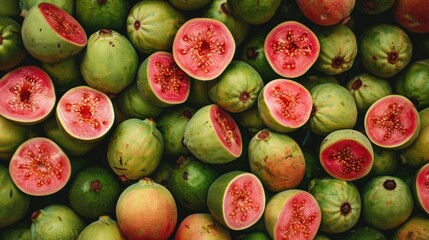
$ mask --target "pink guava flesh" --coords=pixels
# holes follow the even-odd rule
[[[316,200],[310,193],[304,191],[296,194],[287,201],[279,214],[278,220],[274,228],[274,235],[275,239],[313,239],[316,234],[321,222],[321,215],[320,208]]]
[[[298,128],[306,123],[310,116],[313,105],[311,95],[307,89],[295,81],[283,79],[269,81],[264,90],[264,98],[271,113],[281,125],[293,128]]]
[[[348,139],[346,140],[337,141],[326,147],[320,154],[320,160],[323,167],[330,175],[338,179],[350,181],[358,179],[368,174],[371,169],[373,165],[373,158],[370,151],[363,145],[357,141]]]
[[[86,34],[84,30],[80,24],[75,18],[65,11],[59,7],[53,4],[49,3],[40,3],[38,6],[40,10],[50,26],[63,38],[68,41],[81,46],[85,46],[87,42],[87,38]]]
[[[364,124],[366,133],[369,139],[375,144],[382,147],[392,148],[399,147],[405,144],[415,137],[420,128],[420,122],[418,112],[411,101],[404,97],[399,95],[389,95],[375,102],[367,111]]]
[[[182,103],[186,100],[189,95],[190,89],[190,80],[188,75],[179,68],[175,62],[173,57],[171,53],[165,52],[155,52],[151,57],[149,61],[148,68],[148,75],[150,79],[149,83],[156,94],[162,101],[170,103]]]
[[[213,124],[215,132],[220,140],[233,156],[240,156],[242,152],[242,140],[240,131],[236,123],[229,113],[222,109],[216,105],[212,105],[210,112],[210,118]]]
[[[92,88],[85,86],[78,86],[67,91],[59,100],[57,108],[57,117],[59,122],[68,134],[76,138],[84,140],[96,140],[108,132],[114,124],[114,112],[112,103],[108,96],[101,92]]]
[[[199,80],[211,80],[219,76],[226,68],[232,60],[234,55],[236,46],[232,35],[228,28],[220,21],[208,18],[193,18],[183,24],[176,34],[173,44],[173,55],[176,62],[179,67],[190,76]]]
[[[429,164],[427,164],[421,168],[417,173],[416,178],[416,191],[417,199],[416,199],[420,204],[426,213],[429,213]]]
[[[251,174],[243,174],[231,182],[225,194],[224,201],[224,208],[223,208],[226,224],[232,229],[243,229],[243,227],[250,226],[256,223],[261,217],[265,209],[265,195],[263,185],[257,177]]]
[[[25,66],[14,69],[0,79],[0,91],[1,95],[0,102],[0,115],[10,120],[26,124],[31,124],[39,122],[48,117],[55,105],[56,97],[54,86],[50,76],[41,68],[34,66]]]
[[[57,144],[47,138],[39,137],[35,137],[21,144],[16,151],[10,161],[9,166],[9,170],[12,180],[19,189],[25,193],[35,196],[43,196],[52,194],[63,188],[69,180],[71,173],[71,167],[70,160]]]
[[[285,21],[272,29],[265,39],[264,48],[268,62],[276,73],[287,78],[295,78],[300,76],[307,72],[317,59],[320,52],[320,45],[316,35],[306,26],[296,21]]]

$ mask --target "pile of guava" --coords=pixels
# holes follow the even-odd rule
[[[129,240],[284,240],[429,239],[429,0],[52,0],[2,0],[0,9],[0,239]]]

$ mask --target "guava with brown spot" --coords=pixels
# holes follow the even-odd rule
[[[212,183],[208,191],[207,198],[207,204],[209,211],[215,219],[228,229],[233,230],[243,230],[248,228],[255,224],[262,216],[264,212],[266,199],[263,185],[256,175],[248,172],[236,170],[237,171],[231,171],[221,175]]]
[[[344,24],[350,19],[350,15],[354,8],[356,1],[354,0],[335,0],[319,1],[301,0],[297,0],[297,4],[301,12],[311,21],[319,25],[326,26],[331,26],[337,24]]]

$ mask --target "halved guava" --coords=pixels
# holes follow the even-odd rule
[[[146,58],[142,63],[139,68],[137,76],[137,85],[141,96],[154,105],[164,107],[184,103],[188,98],[190,91],[190,78],[185,72],[178,67],[171,53],[163,51],[157,51]]]
[[[412,144],[418,136],[420,129],[420,118],[418,112],[412,102],[407,98],[401,95],[392,94],[381,98],[372,104],[366,113],[364,121],[365,132],[371,142],[376,145],[386,148],[398,149],[402,149]]]
[[[243,147],[242,139],[240,130],[234,119],[229,113],[215,104],[209,104],[197,110],[189,121],[185,129],[183,142],[190,152],[203,162],[214,164],[220,164],[233,161],[242,155]]]
[[[359,179],[367,175],[370,171],[374,162],[374,152],[371,143],[367,137],[357,130],[349,129],[340,129],[332,132],[325,137],[321,144],[319,156],[321,164],[328,174],[335,178],[348,181]]]
[[[207,205],[210,212],[216,220],[226,227],[232,230],[242,230],[248,228],[253,225],[262,217],[265,207],[265,195],[264,188],[260,180],[252,173],[241,171],[231,171],[220,176],[213,182],[208,191],[207,198]]]
[[[267,83],[263,88],[259,94],[257,103],[259,114],[265,125],[274,130],[280,132],[290,132],[295,130],[304,125],[310,117],[313,104],[310,92],[303,86],[299,83],[295,81],[287,79],[276,79]]]
[[[57,144],[48,138],[42,137],[34,137],[22,143],[17,149],[11,159],[9,165],[9,171],[11,178],[17,187],[24,193],[34,196],[44,196],[52,194],[62,189],[67,183],[71,175],[71,166],[69,158]]]
[[[427,214],[429,214],[429,163],[426,163],[426,164],[419,168],[416,173],[415,176],[415,180],[413,186],[414,195],[417,203],[420,208]]]
[[[209,18],[192,18],[186,22],[180,27],[175,36],[172,49],[174,59],[179,67],[190,76],[199,80],[212,80],[220,75],[226,68],[232,60],[234,56],[236,45],[232,34],[225,24],[217,20]]]
[[[320,52],[320,44],[317,37],[313,31],[303,24],[296,21],[289,20],[281,23],[274,27],[267,35],[264,44],[264,48],[268,62],[276,73],[286,78],[295,78],[300,76],[307,72],[316,61]]]
[[[274,239],[313,239],[317,233],[321,223],[322,213],[319,205],[316,199],[309,192],[298,189],[289,189],[275,194],[267,203],[264,214],[264,220],[266,228],[270,236]]]
[[[56,96],[54,86],[50,76],[42,69],[36,66],[26,65],[28,66],[22,66],[10,71],[0,79],[0,115],[10,120],[20,124],[35,124],[41,122],[49,116],[55,106]]]
[[[22,24],[22,38],[24,46],[32,56],[38,60],[51,63],[61,61],[76,55],[83,50],[87,43],[87,36],[84,30],[78,21],[71,15],[59,7],[51,3],[43,2],[31,8],[25,18]]]
[[[112,103],[109,97],[105,94],[97,90],[87,86],[78,86],[69,90],[60,97],[56,109],[56,115],[60,128],[64,130],[70,136],[77,139],[89,141],[95,141],[101,139],[113,126],[115,116]]]

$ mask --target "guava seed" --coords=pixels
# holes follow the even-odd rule
[[[274,41],[271,45],[273,49],[273,54],[283,54],[284,56],[285,62],[282,67],[285,69],[295,69],[296,67],[294,59],[298,56],[310,56],[312,53],[312,47],[310,42],[308,38],[308,34],[309,33],[305,32],[297,36],[293,32],[293,30],[289,30],[286,34],[284,38],[283,38],[278,41]]]
[[[294,94],[288,90],[285,90],[278,87],[275,87],[273,92],[273,96],[277,98],[279,103],[281,106],[281,115],[286,119],[290,119],[294,120],[296,119],[295,110],[298,104],[302,103],[302,95],[300,94]]]
[[[232,208],[233,206],[233,211],[229,213],[229,216],[234,219],[236,219],[239,212],[241,215],[240,220],[245,222],[248,216],[248,211],[251,210],[257,211],[259,207],[258,204],[253,202],[252,195],[253,191],[251,190],[252,188],[252,183],[251,181],[247,181],[247,182],[243,184],[243,188],[240,188],[236,185],[232,186],[229,191],[229,195],[233,196],[233,201],[231,202]]]
[[[230,146],[232,145],[232,141],[237,142],[238,140],[237,136],[235,135],[233,126],[232,125],[229,121],[222,113],[218,112],[217,111],[217,116],[216,121],[220,127],[222,132],[225,137],[227,145]]]
[[[66,16],[64,14],[57,12],[59,11],[54,11],[50,9],[44,9],[43,11],[45,16],[46,16],[52,19],[56,23],[55,25],[55,29],[57,33],[59,33],[67,39],[73,39],[78,36],[80,36],[80,32],[78,30],[78,26],[72,22],[67,20]]]
[[[406,134],[407,132],[402,123],[401,124],[400,114],[403,110],[403,106],[401,106],[397,103],[391,103],[393,104],[389,104],[386,110],[383,114],[382,116],[375,116],[371,117],[372,126],[375,127],[381,128],[386,130],[384,137],[383,136],[384,140],[390,139],[395,131],[398,131],[399,133]]]
[[[157,70],[157,74],[155,74],[154,79],[155,84],[157,84],[161,86],[161,91],[164,93],[170,91],[175,92],[173,93],[179,94],[181,86],[180,81],[183,81],[185,78],[185,74],[174,62],[169,65],[171,66],[166,66],[160,62],[156,62],[155,65]]]
[[[66,103],[66,111],[69,112],[74,112],[76,116],[77,121],[76,119],[74,122],[91,124],[91,128],[92,127],[96,129],[100,127],[101,125],[100,121],[97,118],[95,113],[98,107],[98,104],[100,100],[99,97],[92,97],[88,94],[82,94],[81,101],[77,101],[69,103]]]
[[[349,146],[342,149],[338,150],[338,151],[331,154],[330,159],[336,161],[342,165],[342,174],[348,174],[353,171],[355,172],[359,172],[360,171],[362,167],[361,166],[365,161],[365,159],[361,158],[356,158]]]
[[[32,112],[36,111],[39,107],[38,101],[33,100],[33,94],[37,94],[37,93],[41,92],[42,88],[41,89],[39,78],[36,76],[30,76],[26,75],[21,77],[21,81],[15,85],[10,88],[9,91],[14,94],[13,98],[9,100],[8,104],[10,105],[12,111],[15,112],[25,111],[26,112]]]
[[[282,240],[295,239],[294,236],[301,232],[306,239],[310,235],[310,231],[309,225],[313,224],[317,216],[317,212],[312,212],[311,214],[307,215],[304,213],[307,203],[306,199],[299,201],[295,198],[293,201],[293,209],[291,212],[292,215],[290,221],[285,224],[282,228],[284,232],[282,236]]]

